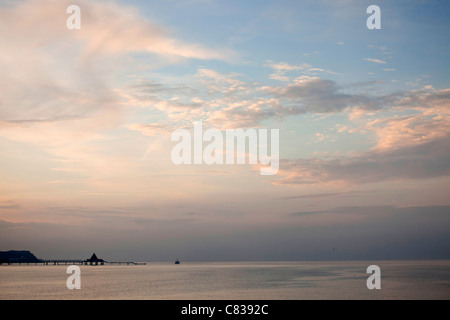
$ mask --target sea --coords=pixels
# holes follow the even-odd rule
[[[339,262],[227,262],[204,263],[182,262],[181,264],[149,262],[145,265],[130,265],[80,266],[81,270],[80,280],[81,290],[68,290],[67,280],[71,275],[67,273],[68,266],[22,265],[0,266],[0,300],[124,300],[128,299],[147,300],[357,300],[365,299],[372,300],[450,300],[450,261],[343,261]],[[380,269],[380,289],[368,290],[367,281],[371,274],[367,274],[367,268],[372,265],[377,265]]]

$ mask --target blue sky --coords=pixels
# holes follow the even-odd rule
[[[339,72],[343,81],[348,82],[374,78],[367,75],[370,71],[377,73],[377,80],[390,80],[395,76],[402,80],[413,79],[421,75],[432,74],[435,82],[441,86],[448,85],[447,70],[441,66],[448,59],[449,49],[447,38],[449,27],[447,22],[449,7],[444,1],[382,1],[378,3],[382,10],[382,30],[372,31],[364,27],[368,15],[364,11],[373,2],[365,1],[196,1],[182,5],[174,1],[124,1],[140,7],[140,12],[166,26],[179,36],[193,42],[206,43],[213,47],[225,46],[236,51],[242,60],[231,68],[244,71],[245,75],[257,78],[263,74],[262,66],[266,60],[283,61],[295,64],[306,62]],[[230,65],[216,62],[200,64],[217,68],[222,71],[230,71]],[[388,60],[386,65],[374,65],[361,60],[365,58]],[[381,72],[384,68],[395,68],[399,71],[394,75]],[[190,66],[194,68],[198,65],[198,61],[190,61]]]

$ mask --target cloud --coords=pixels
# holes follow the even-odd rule
[[[293,217],[300,217],[316,215],[320,214],[327,213],[327,211],[304,211],[300,212],[297,212],[288,214],[288,216]]]
[[[304,112],[323,113],[330,113],[341,112],[347,108],[358,107],[368,109],[376,109],[381,107],[381,103],[384,98],[372,98],[366,95],[345,93],[340,90],[341,88],[334,81],[315,78],[311,78],[307,79],[303,78],[298,80],[296,84],[290,84],[284,87],[268,87],[262,88],[267,92],[273,95],[283,103],[291,105],[298,113]]]
[[[450,136],[450,118],[437,116],[432,118],[422,114],[412,114],[414,115],[399,116],[383,119],[383,118],[371,121],[366,124],[366,128],[376,133],[378,140],[377,144],[374,148],[380,150],[393,149],[401,147],[417,145],[431,141],[444,138]]]
[[[258,126],[262,121],[270,119],[279,119],[308,112],[315,113],[330,113],[349,112],[350,120],[357,122],[352,128],[352,132],[358,132],[375,137],[375,143],[370,150],[348,157],[320,159],[320,158],[285,160],[281,163],[280,179],[275,184],[302,184],[339,182],[362,183],[403,179],[424,179],[448,175],[449,151],[450,124],[449,120],[450,100],[449,89],[437,90],[431,87],[411,91],[395,92],[387,95],[371,96],[354,92],[366,87],[376,85],[380,82],[368,82],[342,86],[333,81],[310,77],[298,78],[295,83],[277,87],[256,86],[237,79],[235,75],[221,73],[203,68],[195,77],[212,79],[211,87],[206,88],[218,94],[218,97],[210,97],[209,102],[204,96],[200,106],[181,105],[191,110],[186,117],[192,119],[197,117],[203,120],[205,124],[221,129],[226,128],[241,128]],[[129,125],[129,129],[138,131],[146,135],[155,135],[169,133],[175,127],[189,124],[181,122],[181,118],[170,117],[172,122],[168,124],[154,123]],[[402,111],[403,115],[383,117],[380,112],[373,120],[374,111]],[[164,88],[152,85],[148,90],[150,96],[160,90],[164,93]],[[170,101],[158,110],[171,114]],[[280,65],[279,69],[291,69],[290,65]],[[348,132],[343,129],[337,133]],[[256,96],[261,93],[267,96]]]
[[[0,76],[2,95],[0,99],[0,120],[7,121],[50,122],[93,117],[116,113],[116,118],[110,117],[113,123],[120,112],[120,98],[112,84],[119,71],[116,66],[124,64],[124,56],[140,53],[145,53],[171,63],[180,59],[211,59],[228,60],[232,54],[226,50],[214,50],[201,45],[183,42],[170,35],[164,28],[153,23],[142,16],[135,8],[111,2],[78,1],[82,14],[81,30],[67,30],[66,25],[66,9],[72,2],[65,0],[47,0],[39,1],[28,0],[15,2],[8,6],[0,6],[0,18],[2,25],[8,27],[0,29],[0,47],[9,48],[0,55],[0,66],[3,71]]]
[[[167,135],[172,133],[175,129],[174,127],[171,127],[166,124],[162,123],[151,123],[143,124],[135,123],[137,124],[132,124],[127,126],[127,128],[133,131],[137,131],[144,135],[149,136]]]
[[[306,63],[295,65],[289,64],[285,62],[274,62],[269,60],[266,65],[274,70],[276,72],[269,76],[270,79],[282,81],[287,82],[292,81],[292,78],[286,75],[287,73],[291,72],[300,71],[303,75],[314,76],[323,73],[327,74],[338,75],[338,73],[326,69],[314,67],[311,65]],[[300,77],[296,79],[301,79],[301,75]]]
[[[440,112],[448,116],[450,113],[450,88],[439,90],[435,90],[433,87],[427,86],[419,90],[413,90],[405,92],[402,95],[400,100],[399,98],[395,105],[404,109],[406,108],[415,109],[421,111],[428,111],[429,113]]]
[[[310,68],[304,72],[305,74],[310,75],[319,75],[321,73],[331,74],[333,75],[337,75],[339,74],[331,70],[328,70],[320,68]]]
[[[163,111],[168,113],[172,112],[187,111],[193,111],[202,107],[202,103],[198,102],[181,102],[178,97],[174,97],[170,99],[162,99],[156,96],[157,95],[152,95],[151,91],[141,90],[137,91],[123,90],[118,90],[119,94],[126,100],[125,104],[129,106],[136,106],[149,109],[150,110],[156,110]],[[162,90],[159,94],[163,93]]]
[[[312,67],[310,64],[304,63],[300,65],[295,65],[289,64],[285,62],[280,62],[276,63],[269,60],[267,65],[275,70],[280,71],[296,71],[308,69]]]
[[[279,117],[281,118],[288,114],[297,112],[293,108],[281,106],[276,99],[263,97],[259,85],[240,80],[238,74],[228,73],[222,73],[211,69],[199,68],[197,73],[191,76],[190,87],[182,86],[167,87],[153,83],[148,87],[144,85],[131,86],[119,91],[126,105],[146,108],[159,111],[162,117],[167,118],[166,123],[171,127],[191,126],[193,121],[201,120],[206,124],[219,128],[239,128],[259,126],[262,120]],[[148,134],[160,126],[153,124],[147,126],[146,124],[133,125],[133,129],[142,129]],[[168,100],[169,95],[177,96]]]
[[[292,160],[285,160],[280,162],[280,174],[281,178],[276,184],[284,185],[327,183],[336,182],[359,183],[368,183],[393,180],[409,180],[434,178],[450,175],[450,135],[445,137],[416,145],[401,147],[391,150],[374,150],[366,152],[354,157],[346,157],[326,160],[317,158]]]
[[[28,0],[9,7],[1,7],[0,16],[4,24],[15,30],[14,37],[18,41],[25,43],[29,40],[40,45],[46,45],[60,41],[75,40],[80,42],[85,56],[90,56],[102,53],[148,52],[163,55],[171,55],[185,58],[206,59],[228,59],[232,52],[225,50],[214,50],[197,44],[187,43],[170,36],[164,28],[153,23],[140,15],[137,9],[130,6],[122,5],[112,2],[105,3],[81,0],[77,2],[82,14],[81,29],[76,31],[67,30],[65,9],[73,2],[66,0],[48,0],[38,1]],[[6,32],[3,34],[10,39]],[[47,19],[50,15],[53,19]],[[21,18],[19,23],[17,17]]]
[[[9,49],[0,52],[0,88],[0,135],[2,143],[11,143],[9,165],[18,170],[8,174],[14,183],[29,185],[18,169],[32,167],[26,160],[38,155],[41,172],[35,173],[38,187],[32,186],[44,194],[50,194],[50,190],[62,189],[65,193],[70,186],[83,186],[83,193],[106,194],[130,177],[131,172],[142,170],[140,159],[142,142],[144,138],[118,133],[124,126],[148,134],[153,130],[157,134],[165,129],[154,124],[162,119],[141,119],[138,109],[130,108],[132,102],[138,107],[151,108],[162,113],[170,110],[169,117],[175,121],[182,119],[189,120],[202,105],[196,100],[177,100],[174,92],[183,93],[188,87],[163,85],[156,82],[135,83],[135,87],[126,87],[132,74],[140,75],[143,69],[148,70],[147,59],[160,65],[174,64],[190,59],[229,61],[233,53],[227,50],[212,49],[200,44],[186,42],[167,31],[165,27],[154,23],[141,15],[136,8],[116,2],[92,1],[77,1],[82,13],[81,30],[68,30],[66,26],[66,8],[74,2],[66,0],[26,0],[9,2],[7,6],[0,5],[0,47]],[[67,181],[59,189],[49,181]]]
[[[259,126],[262,121],[268,119],[279,117],[283,117],[291,111],[295,112],[294,110],[290,110],[280,105],[276,99],[256,98],[252,100],[233,101],[219,109],[207,114],[207,122],[220,129],[233,128],[245,128]]]
[[[363,60],[379,64],[387,64],[387,62],[382,60],[370,58],[364,58]]]
[[[5,209],[5,210],[14,209],[20,209],[21,207],[22,206],[14,201],[10,200],[0,200],[0,210]]]
[[[369,120],[364,123],[364,128],[375,133],[378,139],[377,144],[374,148],[379,150],[390,149],[394,149],[407,146],[411,146],[440,139],[450,135],[450,89],[436,90],[430,87],[421,90],[417,90],[403,93],[393,102],[393,107],[403,111],[408,109],[410,113],[403,115],[396,115],[385,118],[381,116],[374,120]]]
[[[186,225],[191,224],[196,222],[200,220],[199,219],[191,218],[168,219],[162,219],[142,218],[136,218],[138,219],[134,219],[134,222],[139,225],[156,225],[154,224],[161,225],[165,225],[163,224],[172,225],[181,225],[179,224]]]
[[[299,76],[285,85],[271,86],[240,80],[241,75],[233,73],[222,73],[211,69],[201,68],[189,78],[190,87],[182,85],[168,86],[152,82],[130,86],[119,92],[127,105],[141,107],[159,111],[162,117],[167,117],[171,127],[188,125],[194,121],[200,120],[217,128],[242,128],[260,126],[263,121],[271,119],[281,120],[287,117],[306,113],[325,114],[350,113],[352,121],[377,111],[386,110],[399,111],[408,109],[422,111],[426,109],[430,111],[448,103],[448,89],[436,90],[431,87],[410,91],[398,91],[382,95],[366,94],[368,89],[373,92],[384,82],[370,81],[341,85],[334,81],[308,75]],[[311,67],[281,63],[272,66],[279,70],[292,70],[303,69],[307,72]],[[381,122],[370,124],[371,130],[376,131],[376,126],[381,126]]]
[[[187,125],[187,121],[199,120],[219,128],[242,128],[259,126],[262,121],[270,119],[279,119],[308,112],[321,113],[341,112],[347,108],[356,107],[371,109],[379,108],[385,99],[341,92],[343,88],[339,86],[333,81],[305,75],[298,77],[293,84],[282,87],[273,87],[241,81],[236,74],[225,74],[210,69],[200,68],[193,77],[203,88],[182,88],[179,92],[174,88],[170,88],[157,84],[130,86],[119,92],[129,106],[137,106],[160,111],[163,116],[167,116],[173,125],[181,126]],[[274,66],[281,70],[299,69],[307,66],[300,67],[284,64]],[[167,95],[177,95],[176,99],[167,99]],[[187,102],[190,96],[193,102]],[[190,85],[195,86],[195,80]],[[192,98],[193,92],[197,97]],[[151,129],[156,129],[153,125]]]
[[[251,86],[243,81],[237,79],[238,75],[236,74],[227,74],[215,71],[215,70],[203,68],[200,68],[194,77],[200,80],[200,83],[204,85],[208,90],[210,94],[214,94],[218,93],[224,95],[241,94],[248,93]]]
[[[336,214],[344,216],[347,215],[357,215],[372,218],[382,219],[388,216],[396,217],[401,219],[407,217],[411,218],[426,217],[427,215],[440,216],[444,217],[448,214],[450,207],[445,205],[441,206],[409,206],[403,207],[388,205],[376,205],[372,206],[347,206],[331,208],[327,210],[309,211],[303,211],[287,214],[287,216],[292,218],[323,214],[327,214],[329,215]]]
[[[283,197],[277,199],[280,200],[287,200],[306,199],[314,199],[325,198],[336,197],[344,195],[350,195],[355,193],[357,192],[334,192],[332,193],[323,193],[311,194],[307,194],[295,196]]]
[[[379,110],[405,110],[409,109],[422,111],[427,110],[427,114],[432,114],[439,110],[439,112],[447,112],[450,106],[450,89],[435,90],[431,87],[425,87],[421,90],[399,91],[383,95],[370,95],[363,93],[353,92],[358,89],[383,83],[378,81],[369,81],[347,85],[338,85],[335,81],[305,76],[297,79],[295,83],[291,83],[285,86],[266,86],[261,88],[262,91],[272,95],[285,110],[289,110],[289,114],[297,114],[309,112],[314,113],[337,113],[352,110],[360,110],[368,112]]]

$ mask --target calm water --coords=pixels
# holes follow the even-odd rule
[[[386,261],[384,262],[306,262],[232,263],[184,263],[178,266],[166,263],[150,263],[145,266],[81,266],[81,290],[68,290],[66,286],[67,277],[66,266],[0,266],[0,299],[168,299],[172,300],[185,299],[203,300],[214,299],[274,300],[307,299],[450,299],[450,261]],[[366,268],[373,264],[379,265],[381,269],[382,290],[369,291],[366,286],[367,275]]]

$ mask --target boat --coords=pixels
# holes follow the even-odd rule
[[[179,265],[180,263],[179,259],[178,258],[175,262],[176,265]]]

